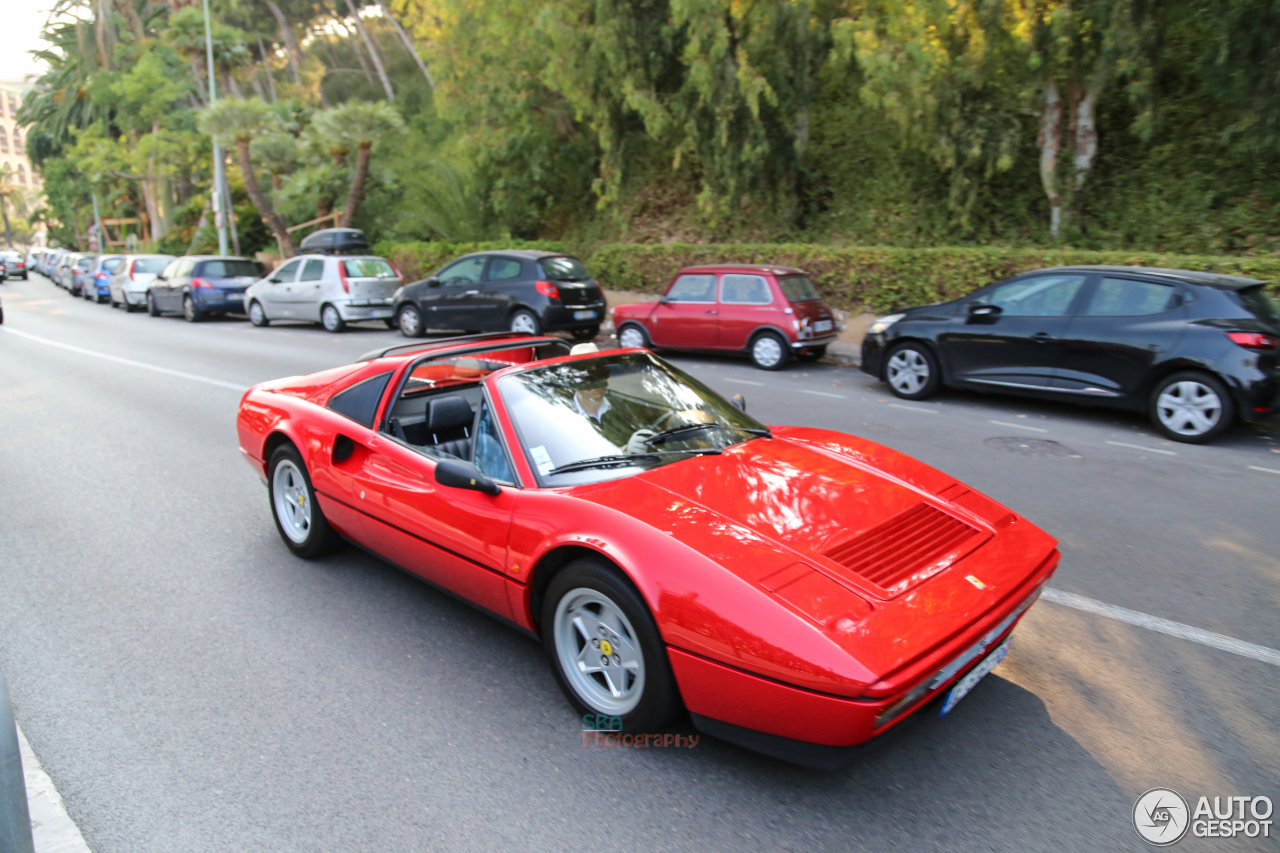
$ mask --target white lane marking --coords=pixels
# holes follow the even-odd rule
[[[846,399],[848,398],[844,395],[807,389],[800,389],[801,393],[839,399]]]
[[[989,420],[988,423],[1007,427],[1028,430],[1042,433],[1046,433],[1050,430],[1017,423],[993,420]]]
[[[895,408],[921,413],[936,414],[939,410],[915,406],[891,403],[887,406]]]
[[[1253,465],[1249,465],[1248,468],[1252,470],[1280,475],[1280,470],[1274,469],[1258,466]]]
[[[760,387],[764,387],[767,384],[765,383],[730,377],[719,377],[727,381],[742,384]]]
[[[1068,607],[1106,617],[1260,661],[1280,667],[1280,650],[1250,643],[1180,623],[1051,588],[1045,588],[1043,599]]]
[[[247,385],[237,384],[159,366],[95,351],[44,338],[0,325],[0,330],[41,343],[98,358],[186,379],[242,392],[248,389]]]
[[[1167,455],[1178,455],[1176,452],[1167,450],[1153,448],[1145,446],[1113,441],[1106,441],[1107,444],[1124,448]]]
[[[19,726],[17,732],[35,851],[63,853],[90,853],[90,849],[86,843],[80,831],[66,811],[63,801],[52,781],[40,764],[24,734]]]

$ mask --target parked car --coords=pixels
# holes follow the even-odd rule
[[[51,277],[56,285],[69,290],[71,286],[71,268],[79,257],[79,253],[67,251],[63,253],[54,264],[51,271]]]
[[[54,280],[54,270],[56,265],[62,258],[66,254],[67,250],[63,248],[55,248],[46,254],[42,260],[40,272],[51,280]]]
[[[401,276],[387,260],[374,256],[349,256],[313,254],[291,259],[266,277],[250,286],[244,296],[244,305],[251,322],[257,326],[266,326],[273,320],[297,320],[320,323],[330,332],[342,332],[350,321],[379,320],[394,329],[394,295],[403,282]]]
[[[123,307],[127,313],[146,306],[146,293],[151,283],[176,257],[171,255],[154,254],[152,255],[126,255],[109,280],[109,299],[112,307]]]
[[[987,286],[963,298],[879,317],[863,342],[861,370],[887,382],[892,393],[905,399],[922,400],[945,386],[1004,392],[1149,412],[1154,427],[1171,440],[1201,444],[1220,436],[1236,419],[1261,420],[1280,411],[1280,310],[1257,280],[1205,273],[1136,267],[1081,266],[1038,270]]]
[[[109,284],[110,277],[123,261],[123,255],[101,255],[96,258],[88,273],[84,278],[81,291],[83,297],[96,303],[108,301],[110,297]]]
[[[77,255],[74,260],[67,268],[65,274],[67,278],[67,288],[73,296],[81,296],[85,288],[93,286],[92,275],[97,259],[97,255],[92,253],[83,253]]]
[[[4,256],[6,271],[5,275],[9,278],[20,278],[25,281],[28,277],[26,258],[24,254],[19,252],[5,252]]]
[[[424,280],[404,286],[395,296],[395,316],[402,335],[415,338],[431,330],[462,330],[466,331],[507,330],[536,334],[552,331],[568,331],[583,341],[595,337],[608,309],[599,284],[579,259],[544,251],[509,250],[469,254],[455,260]]]
[[[346,367],[254,385],[241,400],[237,427],[242,454],[267,486],[270,509],[284,544],[299,557],[317,558],[347,538],[541,639],[554,677],[577,713],[611,721],[609,728],[632,734],[661,728],[685,708],[701,731],[797,763],[831,768],[926,706],[945,714],[1006,654],[1013,630],[1058,567],[1055,539],[1022,517],[940,471],[859,437],[821,429],[766,425],[652,353],[638,349],[573,355],[559,338],[494,334],[379,350]]]
[[[841,330],[833,313],[804,271],[790,267],[727,264],[690,267],[677,274],[658,302],[625,304],[613,308],[613,322],[621,346],[735,352],[746,352],[757,367],[768,370],[781,369],[792,355],[807,361],[820,359]]]
[[[8,277],[8,269],[6,261],[2,254],[0,257],[0,282],[4,282]]]
[[[241,257],[197,256],[184,256],[171,261],[160,274],[153,279],[146,291],[147,308],[152,317],[168,312],[180,312],[188,322],[197,322],[208,316],[244,312],[244,291],[261,275],[261,269],[257,262]]]

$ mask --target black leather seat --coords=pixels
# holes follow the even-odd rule
[[[474,419],[474,414],[467,400],[458,394],[429,398],[425,431],[427,440],[426,444],[441,452],[463,459],[469,459],[471,447],[471,430]]]

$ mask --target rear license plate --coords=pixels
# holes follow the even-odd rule
[[[383,309],[375,308],[370,312],[370,316],[375,319],[381,319],[390,318],[393,312],[389,309]]]
[[[594,310],[574,311],[574,318],[577,320],[586,320],[595,319],[597,315]]]
[[[833,322],[830,320],[824,320],[814,323],[814,329],[817,332],[823,332],[830,331],[833,327]]]
[[[946,715],[956,704],[968,694],[979,681],[987,675],[1003,660],[1010,646],[1012,637],[1008,637],[1002,644],[989,654],[948,692],[941,709],[940,716]]]

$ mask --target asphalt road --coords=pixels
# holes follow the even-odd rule
[[[374,325],[336,336],[305,326],[256,329],[241,319],[190,324],[86,304],[38,277],[0,284],[6,319],[0,335],[0,659],[20,723],[93,851],[688,850],[1145,850],[1130,822],[1134,799],[1150,787],[1169,786],[1189,797],[1266,795],[1280,803],[1280,667],[1044,601],[1020,626],[1008,658],[945,719],[927,718],[839,773],[805,771],[703,736],[693,749],[584,749],[579,722],[559,693],[537,644],[353,548],[312,564],[291,557],[273,527],[263,486],[235,449],[234,416],[240,389],[258,381],[340,365],[399,336]],[[926,404],[905,404],[853,368],[809,364],[767,374],[734,359],[672,358],[726,395],[742,392],[757,418],[854,432],[921,458],[1019,510],[1061,539],[1064,557],[1055,588],[1272,648],[1280,648],[1280,434],[1241,427],[1210,448],[1166,443],[1132,415],[952,392]],[[1183,839],[1179,850],[1277,850],[1275,840]]]

